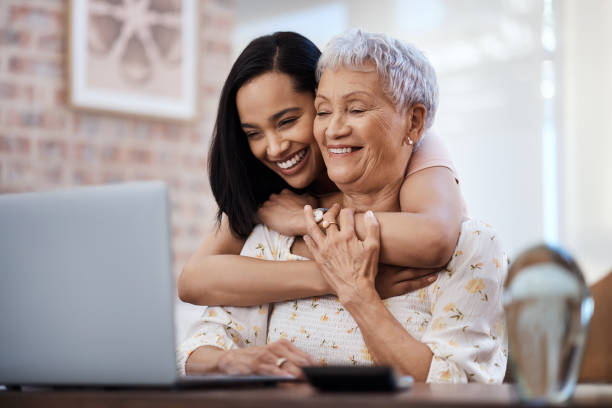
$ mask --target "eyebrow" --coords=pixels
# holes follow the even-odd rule
[[[282,110],[272,115],[269,119],[271,121],[275,121],[277,120],[287,113],[292,112],[300,112],[302,108],[298,107],[291,107]],[[257,126],[247,123],[241,123],[241,127],[253,128],[257,128]]]
[[[355,96],[362,95],[367,96],[371,96],[373,95],[368,92],[364,91],[352,91],[354,92],[349,92],[349,93],[342,96],[343,99],[348,99]],[[316,98],[321,98],[327,100],[329,100],[330,99],[325,96],[317,93]]]

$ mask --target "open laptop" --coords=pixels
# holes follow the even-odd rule
[[[181,383],[203,386],[245,383],[273,383],[287,378],[268,376],[200,376],[184,382],[178,377],[176,368],[173,306],[175,297],[171,264],[169,209],[167,188],[162,182],[144,182],[74,189],[70,191],[0,195],[0,384],[10,385],[95,386],[169,386]]]

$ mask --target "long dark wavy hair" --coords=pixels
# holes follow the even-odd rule
[[[251,151],[245,134],[241,127],[236,102],[236,94],[243,85],[256,77],[269,72],[278,72],[286,74],[292,79],[295,91],[315,93],[316,85],[315,70],[321,52],[311,41],[299,34],[292,32],[277,32],[254,39],[243,51],[233,65],[222,90],[208,161],[208,167],[211,189],[218,205],[217,222],[221,221],[223,213],[227,215],[230,227],[234,234],[244,238],[253,230],[256,211],[259,207],[270,195],[290,186],[279,176],[254,157]]]

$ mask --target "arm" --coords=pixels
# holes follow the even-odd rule
[[[231,232],[225,216],[218,230],[210,234],[185,265],[178,281],[178,291],[180,299],[186,302],[199,305],[220,305],[249,306],[322,295],[333,293],[331,288],[321,274],[315,261],[291,261],[279,262],[238,255],[243,247],[245,241],[234,236]],[[422,271],[405,270],[389,272],[381,276],[377,283],[379,292],[383,298],[395,296],[424,287],[433,282],[435,276],[429,275],[421,277]],[[432,273],[430,269],[424,273]]]
[[[248,306],[270,302],[328,294],[331,290],[321,275],[315,263],[311,261],[294,261],[278,262],[239,255],[245,241],[234,236],[231,232],[227,218],[224,216],[219,229],[209,235],[185,265],[178,281],[179,297],[185,302],[202,305],[221,305]],[[288,270],[291,274],[291,279],[287,279]]]
[[[380,225],[381,244],[380,262],[385,264],[417,268],[438,268],[444,266],[449,260],[457,242],[462,218],[462,199],[459,187],[451,170],[446,167],[437,166],[423,169],[411,175],[404,180],[400,192],[400,206],[402,212],[390,213],[375,213]],[[287,235],[303,235],[307,233],[303,215],[303,208],[305,204],[313,205],[310,201],[289,191],[284,191],[278,195],[274,195],[259,209],[258,216],[268,227]],[[360,213],[355,216],[355,228],[359,239],[365,239],[365,227],[364,214]],[[325,206],[331,207],[329,202]]]
[[[413,174],[406,178],[400,190],[400,204],[402,213],[374,213],[380,225],[380,262],[391,265],[406,266],[417,268],[432,268],[445,266],[451,257],[458,240],[462,217],[462,199],[460,190],[450,169],[443,167],[429,167]],[[366,232],[364,214],[362,213],[355,216],[355,229],[358,237],[363,240]]]
[[[369,352],[377,364],[385,364],[394,367],[398,372],[412,375],[418,382],[426,379],[433,354],[427,346],[410,335],[386,308],[375,290],[375,279],[377,271],[379,248],[379,226],[372,212],[365,214],[366,237],[363,241],[358,239],[355,233],[353,212],[349,209],[344,209],[340,212],[339,227],[332,225],[323,233],[314,221],[311,208],[307,207],[305,212],[309,233],[305,240],[313,256],[325,277],[337,293],[340,301],[358,324]]]

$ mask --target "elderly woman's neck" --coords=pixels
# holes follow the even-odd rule
[[[401,183],[401,182],[392,183],[367,191],[352,191],[349,189],[343,189],[342,207],[347,208],[352,208],[359,212],[363,212],[369,210],[381,212],[396,212],[400,211],[399,194]]]

